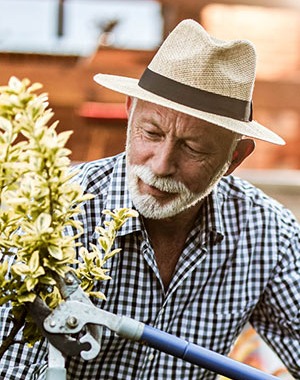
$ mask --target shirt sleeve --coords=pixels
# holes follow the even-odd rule
[[[0,379],[7,380],[14,380],[18,379],[27,380],[42,379],[47,363],[46,357],[47,355],[47,346],[45,340],[36,343],[33,347],[29,347],[26,343],[16,343],[10,346],[0,361]],[[10,307],[2,306],[0,309],[0,345],[9,333],[12,326],[9,316]],[[22,335],[20,331],[16,338],[18,341],[22,339]]]
[[[279,260],[272,277],[261,299],[252,316],[250,321],[255,329],[268,344],[274,350],[295,379],[300,380],[300,239],[299,224],[295,221],[289,222],[289,228],[280,233],[279,246]]]

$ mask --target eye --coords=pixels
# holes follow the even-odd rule
[[[146,130],[144,131],[146,135],[150,137],[154,137],[160,135],[158,133],[150,130]]]
[[[162,135],[160,131],[156,128],[150,126],[148,127],[144,127],[143,129],[143,133],[145,137],[151,140],[156,140],[160,139]]]
[[[192,146],[186,143],[184,143],[184,147],[187,152],[193,155],[197,155],[201,154],[201,152]]]
[[[198,144],[194,144],[189,142],[184,142],[183,144],[183,148],[184,152],[192,158],[199,159],[203,159],[206,157],[211,155],[212,153],[203,147]]]

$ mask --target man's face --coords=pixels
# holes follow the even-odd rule
[[[167,108],[139,100],[129,118],[127,142],[127,153],[128,183],[134,204],[139,212],[147,218],[160,219],[171,217],[176,215],[199,202],[210,193],[215,185],[226,172],[234,143],[235,138],[233,133],[204,121]]]

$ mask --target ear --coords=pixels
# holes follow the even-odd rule
[[[127,95],[126,102],[126,107],[127,115],[129,115],[129,112],[131,107],[132,101],[132,97],[128,96]]]
[[[241,139],[237,144],[232,156],[232,160],[230,165],[226,173],[225,172],[225,176],[231,174],[255,149],[255,144],[254,140],[250,139]]]

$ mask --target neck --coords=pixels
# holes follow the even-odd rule
[[[186,243],[186,240],[194,224],[202,204],[197,205],[171,218],[169,218],[158,220],[144,218],[144,223],[146,228],[154,251],[157,264],[165,290],[168,288],[174,273],[177,263]]]

